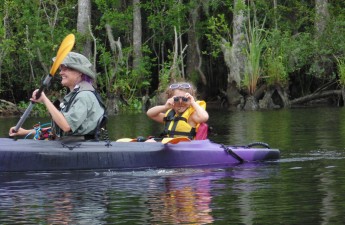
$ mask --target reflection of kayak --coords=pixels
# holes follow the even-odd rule
[[[177,144],[165,144],[158,142],[112,142],[108,143],[103,141],[97,142],[73,142],[49,141],[41,141],[20,139],[16,141],[8,138],[0,138],[0,172],[31,171],[48,171],[71,170],[132,170],[154,168],[175,168],[227,166],[247,162],[271,160],[279,159],[280,153],[278,149],[270,149],[267,145],[262,143],[252,146],[226,146],[212,142],[208,140],[184,142],[180,142]]]

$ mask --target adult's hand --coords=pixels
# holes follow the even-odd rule
[[[14,127],[11,127],[9,131],[9,135],[10,137],[19,136],[24,136],[30,133],[33,130],[28,130],[21,128],[19,128],[17,132],[15,129],[15,125]]]
[[[36,89],[33,93],[31,98],[29,99],[32,101],[38,103],[36,102],[40,103],[44,103],[47,98],[44,92],[41,92],[39,98],[37,98],[37,94],[39,91],[39,89]]]

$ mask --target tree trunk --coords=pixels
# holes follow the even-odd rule
[[[278,29],[278,24],[277,19],[278,21],[278,14],[277,12],[278,8],[277,10],[278,6],[277,8],[278,3],[277,5],[277,0],[273,0],[274,10],[274,17],[275,29]]]
[[[280,108],[276,106],[273,101],[272,97],[275,91],[275,89],[270,89],[266,91],[264,97],[260,100],[259,101],[259,108],[262,109],[278,108]]]
[[[188,40],[187,59],[186,72],[189,77],[191,77],[193,73],[194,74],[198,74],[200,78],[201,82],[204,86],[208,84],[207,83],[206,77],[202,70],[202,57],[199,44],[199,39],[197,35],[196,25],[200,19],[200,8],[201,7],[197,6],[191,9],[189,13],[189,20],[190,28],[188,31]]]
[[[92,54],[91,46],[92,46],[90,35],[89,27],[91,19],[91,0],[78,0],[78,9],[77,28],[77,32],[83,35],[84,39],[85,38],[83,46],[82,51],[81,53],[90,59]]]
[[[316,12],[315,15],[316,15],[315,19],[316,37],[319,37],[324,31],[327,25],[330,15],[329,16],[328,5],[328,0],[315,0],[315,8]]]
[[[111,90],[110,86],[114,85],[116,77],[117,76],[115,76],[118,71],[119,65],[117,64],[121,63],[123,57],[122,50],[122,45],[119,37],[117,41],[116,42],[113,35],[111,26],[108,24],[105,25],[106,28],[108,40],[113,54],[114,62],[113,66],[114,68],[113,72],[109,77],[109,85],[107,88],[107,93],[106,106],[108,110],[108,115],[112,115],[116,114],[119,110],[119,108],[118,104],[120,100],[119,96],[115,94],[110,92],[109,90]]]
[[[248,96],[245,101],[245,103],[243,109],[243,110],[248,111],[255,111],[259,109],[259,105],[257,101],[254,96]]]
[[[288,93],[287,89],[280,86],[276,88],[280,98],[282,102],[280,103],[282,103],[281,106],[284,107],[290,107],[290,102]]]
[[[142,56],[142,23],[140,7],[140,0],[133,0],[133,54],[134,52],[133,59],[133,68],[134,70],[139,68]]]
[[[267,89],[266,87],[262,86],[258,89],[257,90],[257,91],[262,90],[266,90],[264,95],[262,99],[259,100],[259,105],[260,109],[273,109],[282,108],[290,106],[290,102],[289,101],[287,92],[280,86],[278,84]],[[258,99],[257,96],[256,99]]]
[[[244,10],[239,7],[240,4],[242,6],[246,4],[244,0],[234,0],[234,7],[233,30],[233,42],[230,56],[231,58],[231,63],[230,72],[228,78],[228,84],[232,83],[234,80],[238,86],[239,86],[244,74],[245,56],[243,52],[243,51],[245,44],[244,32],[245,22],[246,18],[244,14]]]
[[[119,111],[119,97],[114,94],[115,93],[109,93],[109,92],[107,93],[106,106],[108,115],[114,115],[118,113]]]
[[[229,71],[227,82],[227,96],[228,102],[231,107],[235,106],[243,109],[243,98],[239,92],[239,87],[244,74],[245,56],[243,51],[245,44],[244,31],[246,18],[245,18],[243,9],[239,9],[239,5],[245,5],[245,0],[234,0],[234,7],[233,30],[233,41],[231,46],[229,41],[223,38],[222,40],[221,47],[223,53],[224,59]],[[252,106],[247,108],[253,108]]]

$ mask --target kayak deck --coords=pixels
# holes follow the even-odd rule
[[[70,142],[66,143],[59,141],[41,141],[20,139],[15,141],[8,138],[0,138],[0,172],[41,171],[85,170],[134,170],[162,168],[178,168],[201,167],[227,166],[247,162],[253,162],[279,159],[280,154],[279,150],[270,148],[263,146],[256,148],[245,146],[226,146],[212,142],[208,140],[185,142],[181,142],[177,144],[163,144],[159,142],[112,142],[108,143],[104,142]]]

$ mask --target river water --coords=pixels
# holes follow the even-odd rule
[[[242,145],[257,141],[268,143],[271,148],[278,148],[281,152],[281,159],[275,162],[244,164],[229,168],[199,169],[150,170],[130,172],[101,172],[97,171],[85,172],[45,173],[0,173],[0,224],[157,224],[345,224],[345,160],[344,156],[345,142],[345,108],[299,108],[286,110],[251,112],[229,112],[217,110],[209,111],[210,117],[209,124],[212,128],[210,139],[215,142],[234,145]],[[119,138],[156,135],[160,134],[161,126],[148,119],[145,114],[126,114],[110,117],[109,138],[114,140]],[[19,118],[0,118],[0,137],[7,137],[9,127],[16,124]],[[31,126],[36,122],[46,123],[48,118],[29,118],[23,126]]]

